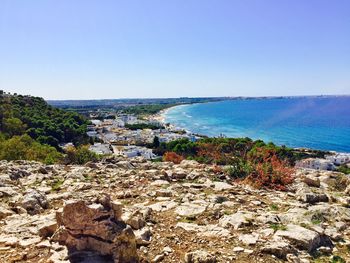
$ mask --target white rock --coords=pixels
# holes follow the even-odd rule
[[[259,234],[254,233],[252,234],[245,234],[239,235],[238,240],[247,245],[252,245],[256,244],[259,238]]]
[[[275,234],[275,236],[280,237],[282,237],[290,241],[296,246],[299,248],[306,250],[310,252],[314,250],[320,246],[321,244],[321,239],[320,235],[316,232],[297,225],[288,224],[286,230],[278,230]]]
[[[233,188],[234,187],[230,184],[223,182],[213,182],[214,186],[214,190],[219,191],[229,190]]]
[[[200,215],[205,212],[206,208],[206,206],[204,205],[192,203],[187,202],[189,203],[185,203],[179,206],[175,209],[175,213],[181,216],[192,218],[197,216]]]
[[[253,214],[248,212],[237,212],[237,213],[230,215],[224,215],[219,221],[219,226],[226,227],[224,228],[232,227],[235,229],[237,229],[241,227],[246,225],[250,225],[253,218]]]

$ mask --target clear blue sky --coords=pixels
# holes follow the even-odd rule
[[[32,0],[0,0],[0,88],[7,91],[41,96],[47,99],[78,99],[144,97],[214,96],[240,96],[330,94],[350,94],[350,0],[137,0]]]

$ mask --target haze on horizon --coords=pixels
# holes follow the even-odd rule
[[[344,0],[288,0],[284,1],[274,0],[179,0],[173,1],[151,0],[147,1],[87,0],[39,0],[35,1],[1,0],[0,5],[0,90],[40,96],[49,99],[148,98],[163,97],[248,96],[275,96],[330,94],[350,94],[350,1]]]

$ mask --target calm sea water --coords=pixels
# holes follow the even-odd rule
[[[228,137],[249,137],[255,139],[261,139],[267,142],[271,141],[279,145],[286,145],[290,147],[304,147],[327,150],[332,150],[342,152],[350,152],[350,96],[342,97],[318,97],[296,98],[235,100],[201,104],[183,105],[172,108],[165,114],[165,121],[192,132],[212,136],[218,136],[222,133]]]

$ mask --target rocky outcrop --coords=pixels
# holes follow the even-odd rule
[[[46,195],[36,190],[30,188],[24,196],[21,204],[23,208],[27,210],[28,214],[34,215],[44,211],[42,210],[48,208],[49,204]]]
[[[12,162],[0,161],[0,262],[49,262],[54,263],[83,262],[158,262],[167,263],[190,262],[283,262],[313,262],[313,256],[317,255],[317,260],[327,262],[334,256],[342,257],[346,263],[350,258],[346,249],[350,246],[350,202],[348,181],[335,172],[297,170],[295,183],[285,192],[253,188],[231,180],[216,167],[186,160],[177,165],[165,162],[149,162],[141,158],[124,159],[111,157],[102,161],[84,165],[45,165],[35,162]]]
[[[57,220],[59,228],[52,239],[67,247],[70,252],[83,251],[94,251],[104,255],[108,255],[112,257],[115,262],[138,262],[138,257],[137,253],[135,236],[130,226],[127,225],[116,216],[120,215],[120,206],[115,207],[113,203],[107,204],[94,204],[88,205],[83,201],[69,202],[65,205],[62,212],[57,213]]]

